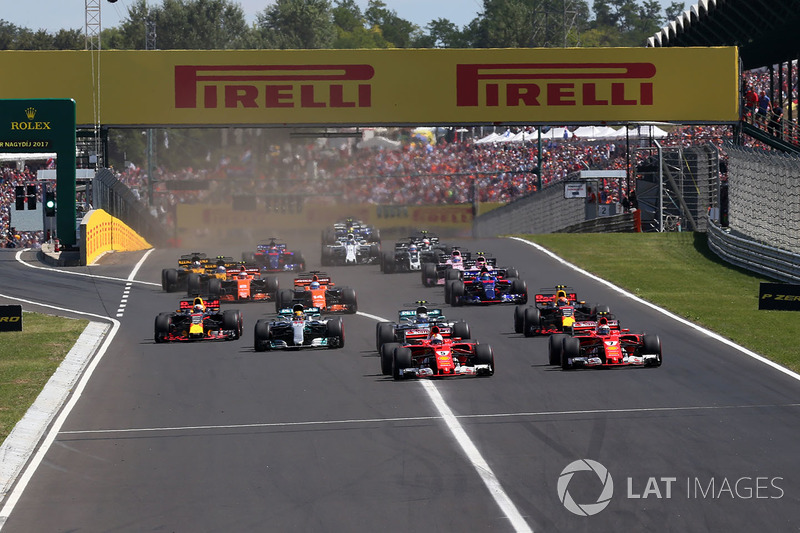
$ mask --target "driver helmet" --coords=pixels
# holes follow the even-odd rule
[[[437,333],[431,336],[431,343],[434,344],[442,344],[443,342],[443,338],[441,334]]]
[[[558,290],[560,291],[557,291],[557,304],[560,305],[567,305],[568,303],[566,292],[562,290]]]
[[[454,263],[459,263],[463,260],[462,259],[460,251],[456,250],[454,250],[451,255],[452,261]]]
[[[194,260],[191,265],[193,269],[194,268],[200,268],[202,267],[202,263],[198,260]]]
[[[221,265],[216,268],[216,273],[219,274],[225,274],[226,272],[226,268],[222,265]]]
[[[484,266],[481,270],[480,275],[481,279],[488,279],[491,277],[489,272],[487,268]]]
[[[320,283],[317,281],[312,281],[310,285],[310,289],[319,289],[320,287]]]
[[[428,320],[427,307],[423,306],[419,306],[416,311],[417,317],[420,320]]]
[[[417,246],[415,244],[411,244],[409,247],[409,251],[412,252],[416,252],[417,250]]]
[[[347,237],[348,243],[354,243],[355,241],[355,237],[353,233],[348,233]]]
[[[195,303],[193,310],[196,312],[204,312],[204,310],[205,310],[203,305],[199,303],[197,303],[196,305]]]
[[[609,335],[611,331],[610,326],[606,324],[603,324],[598,326],[597,330],[597,334],[603,336]]]
[[[425,237],[422,241],[422,245],[426,247],[430,247],[431,244],[430,239],[426,238]]]
[[[294,318],[304,318],[304,308],[302,304],[295,304],[293,308],[293,314]]]
[[[487,261],[485,257],[481,255],[476,258],[476,264],[480,267],[485,267],[487,263]]]

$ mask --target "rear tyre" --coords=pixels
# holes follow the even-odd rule
[[[166,284],[165,288],[166,292],[174,292],[178,290],[178,274],[177,270],[173,269],[167,269],[165,273],[164,272]]]
[[[480,364],[483,365],[489,365],[489,369],[487,373],[481,374],[490,376],[494,374],[495,369],[494,362],[493,351],[490,345],[479,344],[475,346],[475,356],[474,360],[476,365]]]
[[[356,294],[355,289],[348,287],[344,287],[341,294],[342,301],[347,307],[346,313],[351,314],[355,314],[358,309],[357,302],[357,298]]]
[[[381,346],[387,343],[395,342],[394,324],[390,322],[382,322],[377,324],[376,331],[376,349],[380,354]]]
[[[436,279],[437,275],[436,270],[436,265],[433,263],[424,263],[421,270],[421,274],[423,286],[428,287],[434,286],[436,283]]]
[[[534,307],[529,307],[524,310],[523,319],[523,332],[525,337],[533,337],[541,327],[541,315],[539,309]]]
[[[400,372],[403,369],[412,367],[412,353],[409,348],[401,347],[394,349],[392,374],[394,379],[397,380],[404,379],[404,375]]]
[[[642,340],[642,354],[657,354],[658,356],[654,362],[650,362],[648,366],[659,367],[662,363],[662,348],[660,339],[658,335],[643,335]]]
[[[524,325],[524,315],[525,309],[523,306],[517,305],[514,311],[514,329],[515,333],[523,333]]]
[[[549,365],[557,366],[561,364],[562,351],[563,347],[563,342],[567,335],[563,334],[553,334],[549,339],[548,347],[549,359]]]
[[[461,278],[461,271],[456,269],[448,268],[445,272],[445,280],[460,280]]]
[[[509,279],[515,279],[519,278],[519,273],[517,269],[513,268],[508,268],[506,271],[506,278]]]
[[[511,293],[516,294],[522,295],[521,301],[523,304],[527,303],[528,297],[527,290],[527,286],[526,281],[514,278],[511,283]]]
[[[573,368],[574,366],[571,360],[580,355],[580,342],[577,338],[566,336],[564,337],[562,345],[561,364],[562,370],[568,370]]]
[[[273,296],[277,295],[279,288],[279,282],[277,276],[268,276],[264,278],[265,282],[266,292]]]
[[[329,321],[327,325],[327,332],[329,337],[334,337],[338,339],[338,343],[331,344],[329,339],[329,348],[333,349],[338,348],[344,347],[345,343],[344,328],[342,318],[337,318],[339,319]]]
[[[222,330],[234,330],[233,340],[240,338],[241,334],[241,316],[239,310],[223,310]]]
[[[200,275],[196,273],[192,272],[187,275],[187,296],[193,296],[201,293],[201,288]]]
[[[154,341],[157,343],[161,343],[166,342],[166,338],[169,333],[169,330],[171,322],[171,313],[161,313],[155,318],[154,329]]]
[[[445,281],[444,289],[444,293],[445,303],[450,304],[451,302],[451,296],[450,296],[452,285],[455,282],[451,280],[446,280],[448,281]]]
[[[209,279],[208,288],[209,297],[213,299],[219,298],[221,294],[221,281],[216,278]]]
[[[387,343],[382,345],[380,349],[381,367],[382,374],[387,376],[392,374],[394,350],[402,345],[398,343]]]
[[[261,319],[256,322],[254,329],[254,347],[255,351],[260,352],[266,351],[270,349],[271,333],[270,323],[265,319]]]
[[[467,340],[471,338],[471,332],[468,323],[464,321],[460,321],[453,324],[452,333],[452,337],[461,338],[459,339]]]
[[[294,292],[290,289],[284,289],[286,290],[281,290],[277,293],[276,302],[276,313],[282,309],[290,305],[292,301],[294,296]]]
[[[462,299],[465,293],[465,287],[463,282],[459,280],[452,282],[450,293],[450,304],[455,307],[464,305]]]

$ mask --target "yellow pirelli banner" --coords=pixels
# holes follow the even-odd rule
[[[86,214],[81,222],[81,241],[82,265],[90,265],[103,253],[111,251],[134,251],[147,249],[152,247],[148,242],[123,222],[101,209],[93,210]]]
[[[0,85],[0,98],[73,98],[77,102],[77,124],[132,125],[377,125],[484,123],[552,124],[651,121],[690,123],[736,122],[739,112],[738,51],[735,47],[704,48],[645,48],[350,50],[136,51],[0,51],[0,69],[14,79]]]

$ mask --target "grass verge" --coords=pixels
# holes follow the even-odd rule
[[[774,281],[727,264],[721,260],[708,248],[706,233],[674,233],[604,234],[550,234],[521,236],[546,248],[566,260],[633,293],[640,297],[719,334],[796,372],[800,372],[800,354],[790,340],[800,336],[800,323],[794,311],[758,311],[759,283]]]
[[[79,320],[27,312],[23,312],[23,332],[0,332],[0,443],[4,440],[34,401],[88,324],[88,320]]]

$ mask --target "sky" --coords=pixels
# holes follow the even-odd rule
[[[17,26],[31,29],[35,31],[41,29],[54,33],[61,29],[84,29],[85,21],[85,0],[0,0],[0,18]],[[435,19],[446,18],[459,27],[463,27],[477,17],[483,6],[483,0],[383,0],[388,9],[394,10],[398,16],[424,28],[427,23]],[[127,8],[133,4],[135,0],[119,0],[114,3],[101,0],[101,28],[118,26],[123,19],[127,18]],[[256,15],[273,3],[269,0],[233,0],[243,8],[248,24],[256,21]],[[357,4],[364,10],[369,0],[356,0]],[[160,5],[161,0],[147,0],[150,6]],[[673,0],[659,0],[663,8]],[[686,0],[685,5],[690,6],[693,2]]]

